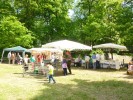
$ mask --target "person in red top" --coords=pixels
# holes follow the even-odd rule
[[[41,63],[42,59],[42,55],[40,54],[38,54],[37,57],[37,62],[40,63]]]

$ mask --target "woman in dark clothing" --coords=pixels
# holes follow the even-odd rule
[[[67,66],[69,73],[72,74],[71,69],[71,62],[72,58],[70,53],[71,52],[67,51],[64,53],[66,54]]]
[[[69,71],[70,74],[72,74],[71,69],[71,59],[68,59],[67,62],[67,67]]]

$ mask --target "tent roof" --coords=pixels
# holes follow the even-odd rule
[[[67,50],[71,51],[76,50],[89,50],[93,49],[89,46],[76,42],[68,40],[59,40],[61,41],[57,41],[45,44],[46,45],[42,45],[43,48],[55,48],[63,50]]]
[[[111,48],[114,49],[112,48],[122,50],[127,50],[126,46],[124,46],[112,43],[104,43],[106,44],[102,44],[93,46],[93,48]]]
[[[54,48],[33,48],[29,49],[29,51],[33,51],[40,52],[46,51],[57,52],[64,52],[62,50]]]
[[[5,48],[4,51],[15,51],[24,52],[22,51],[28,52],[28,50],[27,49],[20,46],[16,46],[16,47],[9,48]]]

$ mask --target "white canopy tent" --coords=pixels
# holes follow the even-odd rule
[[[116,44],[112,43],[104,43],[106,44],[102,44],[93,46],[93,48],[105,49],[109,49],[111,51],[113,49],[118,49],[122,51],[125,51],[123,50],[127,51],[128,49],[127,50],[126,46]],[[113,54],[110,52],[112,55],[112,60],[113,58]]]
[[[47,55],[47,59],[50,59],[52,54],[52,53],[56,53],[56,56],[60,59],[62,59],[63,51],[61,49],[53,48],[32,48],[28,50],[32,53],[31,54],[37,55],[35,54],[45,53],[43,54]]]
[[[109,48],[122,50],[127,50],[126,46],[116,44],[112,43],[104,43],[106,44],[102,44],[93,46],[93,48],[101,48],[101,49],[105,48]]]
[[[47,51],[54,52],[64,52],[62,50],[54,48],[32,48],[28,50],[31,52],[33,51],[34,53],[34,51],[39,52]]]
[[[71,51],[78,50],[90,50],[93,48],[91,47],[86,45],[76,42],[68,40],[59,40],[61,41],[57,41],[45,44],[46,45],[42,45],[42,48],[55,48],[63,50],[67,50]]]

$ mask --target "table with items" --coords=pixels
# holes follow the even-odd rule
[[[120,62],[116,60],[101,60],[100,62],[101,68],[107,68],[120,69]]]

